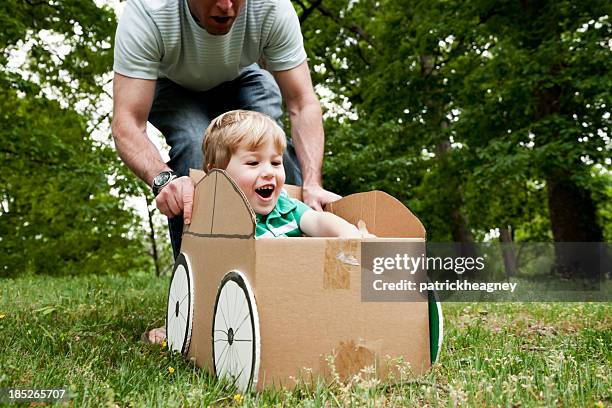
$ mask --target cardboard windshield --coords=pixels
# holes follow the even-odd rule
[[[224,170],[214,169],[202,178],[203,171],[191,170],[190,174],[195,184],[194,203],[192,221],[190,225],[186,226],[184,233],[201,236],[232,237],[232,236],[255,237],[255,215],[244,195],[240,189]]]

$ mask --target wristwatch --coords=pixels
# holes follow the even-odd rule
[[[152,189],[154,196],[157,196],[162,189],[170,182],[178,177],[174,171],[168,170],[170,171],[163,171],[158,174],[153,180],[152,185]]]

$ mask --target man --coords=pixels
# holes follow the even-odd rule
[[[292,141],[288,141],[288,153],[284,158],[288,184],[302,184],[304,201],[316,210],[340,197],[323,189],[321,183],[321,172],[324,138],[320,105],[313,90],[297,16],[289,0],[129,0],[119,22],[115,42],[113,135],[120,157],[138,176],[153,188],[158,209],[169,218],[171,238],[175,257],[179,254],[183,224],[191,221],[194,186],[187,176],[188,168],[202,168],[202,140],[204,131],[212,119],[223,112],[235,109],[255,110],[267,114],[278,121],[281,115],[281,92],[290,116]],[[147,119],[162,132],[171,148],[169,161],[166,165],[146,134]],[[263,58],[275,79],[255,63]]]

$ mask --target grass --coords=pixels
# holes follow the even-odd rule
[[[335,381],[300,387],[292,391],[282,390],[236,395],[229,385],[217,382],[210,375],[158,346],[141,343],[139,338],[145,330],[163,324],[168,280],[142,274],[127,276],[97,276],[62,278],[34,277],[0,280],[0,387],[31,388],[68,387],[71,393],[71,404],[75,406],[206,406],[212,404],[258,406],[440,406],[567,406],[612,407],[612,305],[606,303],[444,303],[446,330],[444,346],[440,361],[427,375],[415,377],[405,373],[406,380],[399,384],[376,380],[367,369],[347,383]]]

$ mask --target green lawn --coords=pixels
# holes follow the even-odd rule
[[[168,280],[143,275],[63,278],[35,277],[0,281],[0,387],[32,388],[70,387],[74,406],[203,406],[215,403],[224,405],[381,406],[457,406],[578,406],[597,407],[612,406],[612,306],[608,303],[511,303],[483,304],[449,303],[444,305],[446,334],[440,362],[429,374],[417,378],[411,377],[401,384],[380,383],[364,374],[347,384],[332,383],[289,391],[278,391],[236,396],[229,386],[215,382],[208,374],[195,368],[177,355],[171,355],[160,347],[141,343],[140,336],[146,329],[163,324]]]

